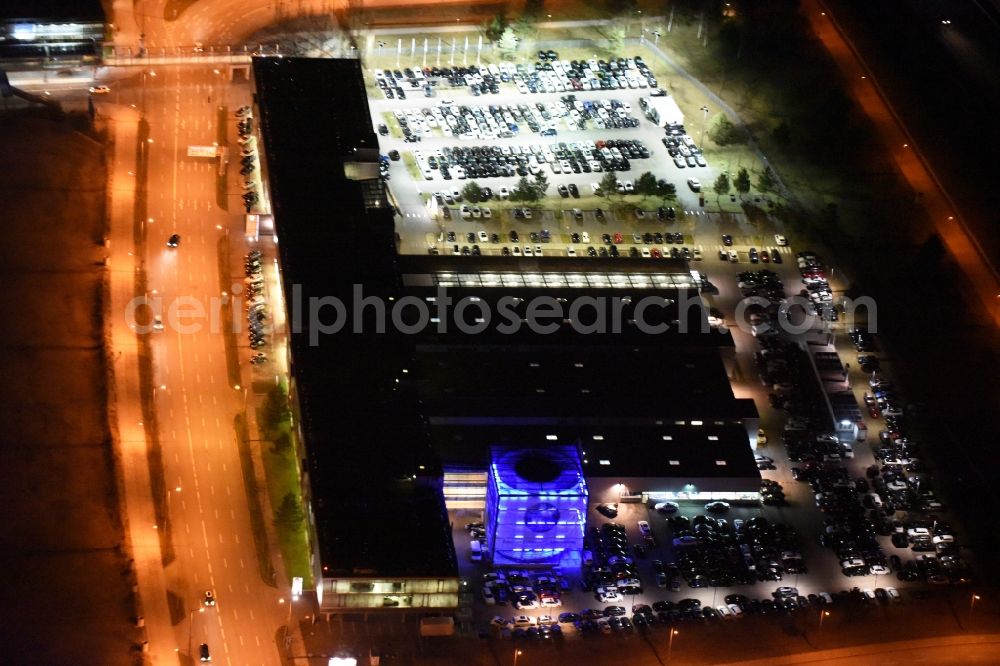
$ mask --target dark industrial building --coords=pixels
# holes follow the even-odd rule
[[[702,283],[681,260],[402,256],[397,253],[393,214],[377,172],[378,149],[358,60],[272,58],[253,61],[258,110],[290,328],[291,392],[297,404],[321,610],[329,612],[379,608],[433,610],[457,605],[458,573],[446,506],[483,508],[489,525],[486,558],[504,564],[579,563],[579,539],[588,503],[626,499],[756,499],[760,481],[748,436],[758,428],[753,401],[734,398],[722,360],[734,344],[728,332],[709,327],[698,293]],[[346,303],[340,329],[322,335],[308,308],[329,296]],[[322,321],[328,325],[337,314],[331,305]],[[663,329],[654,333],[636,323],[640,320]],[[369,300],[359,308],[357,284]]]

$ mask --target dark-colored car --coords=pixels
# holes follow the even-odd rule
[[[179,246],[180,240],[180,234],[172,234],[168,239],[166,243],[168,247],[175,248]]]

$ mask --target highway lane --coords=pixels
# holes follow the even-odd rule
[[[148,169],[147,273],[150,296],[162,298],[164,331],[152,333],[156,398],[176,559],[165,570],[168,589],[179,596],[188,619],[172,627],[179,652],[196,654],[200,642],[209,643],[215,664],[272,664],[278,662],[273,640],[275,630],[284,620],[278,592],[260,580],[232,419],[244,406],[244,392],[229,385],[223,336],[207,315],[220,301],[218,248],[232,226],[234,242],[242,238],[239,198],[235,195],[231,213],[216,206],[216,162],[186,157],[188,145],[211,145],[216,137],[217,107],[224,90],[222,80],[212,67],[160,67],[122,83],[122,97],[132,96],[145,110],[150,127]],[[217,606],[199,611],[203,592],[210,589],[218,596]],[[180,247],[171,250],[164,244],[171,233],[181,234]],[[182,316],[203,307],[205,317]]]
[[[1000,323],[1000,277],[992,259],[966,224],[962,212],[938,178],[931,164],[924,156],[865,63],[861,61],[848,36],[841,30],[820,0],[810,0],[803,6],[812,28],[843,74],[849,91],[865,112],[886,147],[888,154],[914,192],[921,193],[922,201],[937,232],[971,284],[971,290],[978,298],[984,310],[996,323]]]

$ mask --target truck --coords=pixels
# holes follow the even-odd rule
[[[683,125],[683,114],[674,99],[669,96],[662,96],[660,97],[640,97],[639,102],[640,108],[644,113],[648,120],[662,128],[668,125]]]

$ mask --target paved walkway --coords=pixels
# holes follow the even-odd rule
[[[139,378],[138,347],[134,331],[130,329],[124,313],[134,294],[135,275],[139,263],[134,255],[135,182],[138,114],[130,108],[117,108],[108,120],[115,137],[114,158],[110,171],[111,215],[109,235],[112,357],[114,361],[115,401],[118,441],[123,471],[128,538],[138,583],[139,613],[145,620],[147,646],[152,664],[174,663],[176,659],[170,620],[158,528],[156,524],[147,457],[147,441],[143,420]]]

